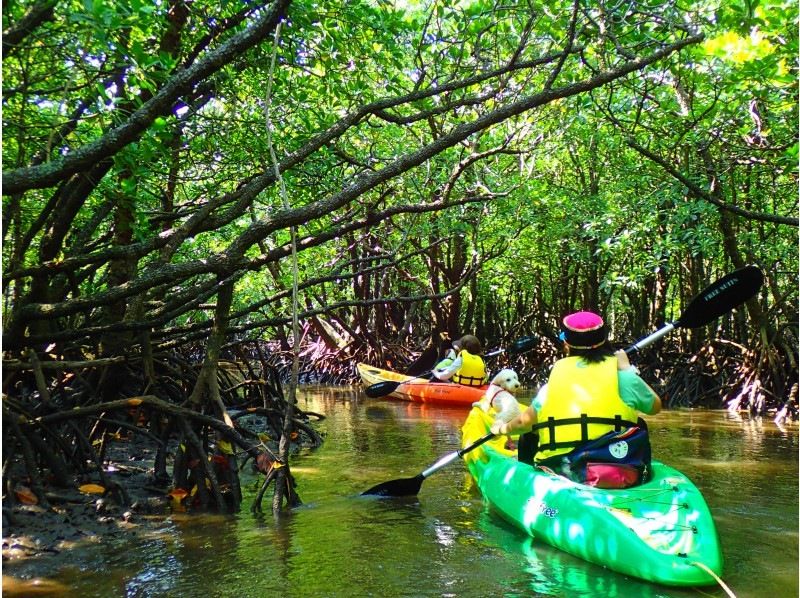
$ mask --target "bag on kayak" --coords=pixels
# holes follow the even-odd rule
[[[640,426],[631,427],[621,431],[612,431],[564,455],[559,455],[538,464],[579,483],[603,489],[626,488],[646,482],[651,478],[651,450],[647,428],[640,419]]]

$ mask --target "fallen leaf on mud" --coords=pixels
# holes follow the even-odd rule
[[[106,491],[105,487],[97,484],[92,484],[90,483],[79,486],[79,490],[84,493],[91,494],[104,494]]]
[[[176,511],[185,511],[185,508],[183,504],[183,499],[190,494],[185,488],[176,487],[171,490],[167,495],[171,498],[171,508]]]
[[[171,490],[167,495],[171,497],[175,500],[180,500],[184,498],[188,495],[188,491],[186,489],[178,487]]]
[[[28,488],[24,486],[18,486],[14,491],[16,497],[21,503],[33,505],[39,503],[38,497]]]

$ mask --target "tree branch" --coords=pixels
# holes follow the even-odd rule
[[[796,227],[800,226],[799,219],[754,212],[730,205],[715,198],[708,192],[682,174],[664,159],[630,139],[626,142],[630,147],[660,166],[689,190],[693,195],[722,209],[752,220],[788,225]]]

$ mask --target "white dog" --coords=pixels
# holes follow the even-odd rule
[[[480,401],[472,404],[482,409],[485,413],[489,413],[490,408],[494,407],[496,412],[495,421],[507,422],[520,414],[520,407],[514,395],[521,386],[516,372],[510,369],[502,369],[492,380],[486,392]]]

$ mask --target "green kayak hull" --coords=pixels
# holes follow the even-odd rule
[[[515,452],[505,449],[506,437],[501,436],[465,454],[464,459],[481,492],[494,511],[534,538],[575,556],[626,575],[669,586],[698,586],[715,584],[722,571],[722,556],[715,524],[703,496],[694,484],[681,472],[660,462],[653,461],[653,478],[645,484],[630,489],[608,490],[586,486],[517,461]],[[488,432],[493,419],[479,409],[473,407],[462,429],[462,446],[467,446]]]

